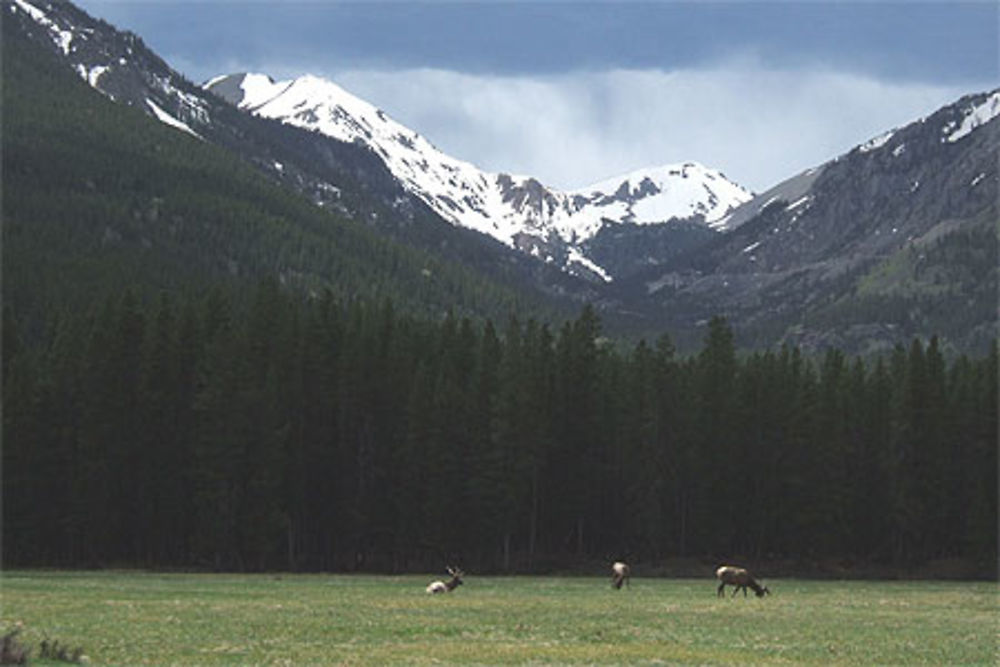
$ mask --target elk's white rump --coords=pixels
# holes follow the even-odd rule
[[[463,583],[461,578],[464,573],[456,567],[448,566],[447,570],[452,577],[446,581],[437,580],[430,583],[426,588],[426,593],[430,594],[447,593],[453,590]]]
[[[626,563],[618,561],[612,564],[612,586],[617,589],[621,588],[623,583],[629,587],[630,587],[630,568]]]

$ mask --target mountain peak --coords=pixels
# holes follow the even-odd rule
[[[390,118],[387,114],[328,80],[308,74],[289,81],[275,82],[264,74],[243,74],[219,77],[208,82],[205,87],[251,113],[321,133],[344,142],[362,143],[378,155],[403,186],[451,223],[487,234],[512,247],[526,249],[548,261],[569,263],[572,256],[586,255],[580,245],[609,223],[653,224],[678,219],[698,219],[711,226],[722,228],[725,214],[752,196],[749,192],[725,178],[721,173],[693,162],[643,169],[575,191],[558,191],[531,177],[488,172],[436,149],[425,137]],[[588,275],[605,275],[600,271],[588,271]]]
[[[219,97],[232,104],[239,107],[247,96],[244,86],[255,78],[263,76],[266,84],[274,84],[273,80],[264,75],[257,75],[249,73],[234,73],[236,74],[223,75],[215,77],[202,84],[202,88],[209,90]]]
[[[590,197],[602,193],[614,193],[598,199],[602,206],[621,201],[627,204],[629,216],[626,221],[641,224],[664,222],[672,218],[678,219],[700,217],[712,228],[725,228],[726,217],[734,208],[752,198],[751,192],[727,179],[720,171],[690,161],[639,169],[618,177],[605,180],[578,190],[574,194]]]

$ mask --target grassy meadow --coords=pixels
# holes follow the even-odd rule
[[[300,664],[475,663],[609,663],[964,664],[998,664],[998,585],[987,582],[845,582],[769,579],[770,597],[716,598],[714,579],[633,579],[631,588],[615,592],[604,577],[466,577],[466,584],[450,595],[428,596],[423,591],[432,576],[241,575],[15,571],[2,574],[2,630],[21,624],[21,641],[36,647],[45,636],[71,646],[81,646],[92,664]]]

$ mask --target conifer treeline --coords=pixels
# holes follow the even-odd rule
[[[903,564],[939,557],[995,559],[997,514],[997,346],[985,358],[945,360],[933,339],[873,360],[850,359],[834,349],[814,361],[791,349],[738,355],[724,320],[712,320],[699,354],[680,359],[667,336],[623,350],[602,339],[599,320],[590,308],[555,331],[532,320],[477,324],[454,316],[433,322],[394,311],[392,305],[294,297],[265,282],[245,304],[217,291],[195,299],[164,296],[146,305],[130,293],[109,299],[89,316],[61,320],[43,345],[25,345],[9,312],[4,312],[3,548],[6,565],[196,567],[248,570],[439,569],[443,561],[479,571],[563,567],[584,558],[618,555],[648,560],[670,556],[832,558]]]

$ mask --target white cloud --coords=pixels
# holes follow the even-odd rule
[[[399,121],[426,136],[443,151],[489,170],[533,175],[548,185],[564,188],[581,187],[640,167],[691,160],[723,170],[731,179],[759,192],[802,170],[817,165],[890,128],[910,122],[973,90],[932,84],[886,82],[859,75],[833,71],[770,70],[752,62],[742,61],[712,68],[673,71],[621,70],[570,73],[550,76],[490,76],[429,69],[385,71],[344,71],[324,74],[353,93],[377,105]]]

